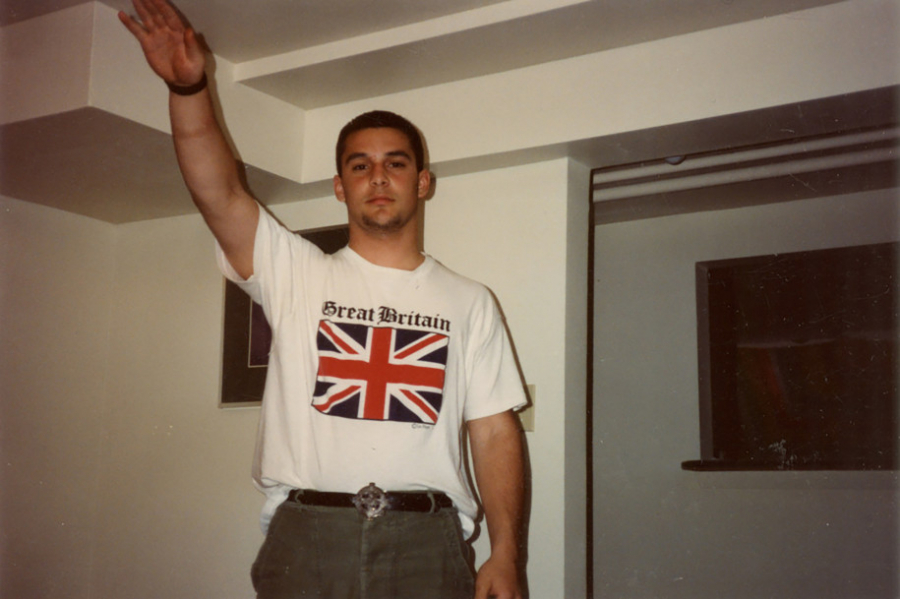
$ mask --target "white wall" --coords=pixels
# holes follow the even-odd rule
[[[595,400],[595,584],[597,597],[820,598],[895,598],[898,551],[897,472],[816,472],[704,473],[681,471],[680,462],[699,458],[699,432],[694,265],[696,261],[888,241],[900,238],[897,189],[860,194],[604,225],[596,228]]]
[[[261,502],[250,482],[249,473],[257,415],[249,410],[223,411],[218,408],[222,320],[223,282],[213,262],[213,239],[198,215],[121,225],[116,253],[116,290],[111,318],[108,450],[105,457],[102,503],[106,517],[98,533],[94,578],[97,597],[159,598],[252,597],[247,573],[261,536],[255,519]]]
[[[262,496],[253,489],[249,474],[258,414],[257,409],[219,410],[223,282],[214,265],[212,239],[198,215],[114,226],[21,202],[4,200],[2,325],[3,493],[2,595],[12,597],[251,598],[249,568],[262,539],[257,522]],[[564,423],[566,416],[566,348],[567,231],[570,166],[566,159],[442,180],[426,211],[426,249],[448,266],[485,283],[497,294],[508,321],[527,381],[537,386],[536,431],[527,435],[532,459],[534,498],[531,528],[531,597],[552,598],[563,596],[565,539]],[[291,228],[317,227],[346,221],[344,206],[332,198],[276,206],[275,212]],[[476,543],[480,560],[487,558],[487,534]]]
[[[89,98],[92,4],[82,4],[64,11],[60,11],[41,19],[31,19],[13,26],[4,27],[0,36],[0,79],[5,82],[0,91],[0,123],[8,123],[73,110],[86,104]],[[34,43],[36,39],[56,41],[54,43]]]
[[[100,483],[106,455],[108,407],[105,398],[115,255],[116,227],[90,219],[0,196],[0,457],[0,597],[91,597],[91,578],[98,558],[93,547],[99,523],[103,521]]]

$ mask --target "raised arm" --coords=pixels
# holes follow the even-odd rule
[[[151,69],[170,86],[169,103],[172,132],[179,165],[186,184],[194,201],[232,266],[244,279],[253,274],[253,247],[258,219],[258,204],[243,187],[235,158],[216,119],[209,88],[204,85],[206,60],[205,52],[193,29],[186,25],[172,5],[165,0],[133,0],[139,21],[120,11],[119,18],[139,42]]]
[[[519,578],[520,554],[522,540],[522,525],[524,498],[524,462],[522,434],[517,418],[510,410],[488,417],[468,421],[467,425],[471,447],[476,480],[484,509],[491,547],[491,556],[482,566],[477,574],[475,599],[486,599],[491,596],[500,599],[521,599],[523,592]]]

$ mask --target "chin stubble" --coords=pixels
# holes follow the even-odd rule
[[[381,234],[388,234],[396,232],[402,229],[405,223],[400,216],[396,216],[386,222],[379,222],[368,216],[362,216],[362,224],[364,229],[371,232]]]

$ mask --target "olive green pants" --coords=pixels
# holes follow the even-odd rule
[[[258,599],[291,599],[305,597],[318,597],[330,599],[471,599],[474,594],[474,580],[469,547],[463,540],[456,509],[442,509],[436,513],[421,513],[390,511],[370,521],[351,508],[317,507],[287,501],[278,508],[270,524],[268,533],[252,569],[252,578]]]

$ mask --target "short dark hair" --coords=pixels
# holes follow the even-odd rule
[[[338,175],[341,174],[342,167],[341,160],[346,147],[347,138],[353,133],[361,130],[373,128],[390,128],[398,130],[407,137],[413,151],[416,164],[417,172],[421,172],[425,168],[424,146],[420,132],[410,121],[400,115],[387,111],[377,110],[364,113],[354,118],[343,127],[339,134],[336,146],[336,166]]]

